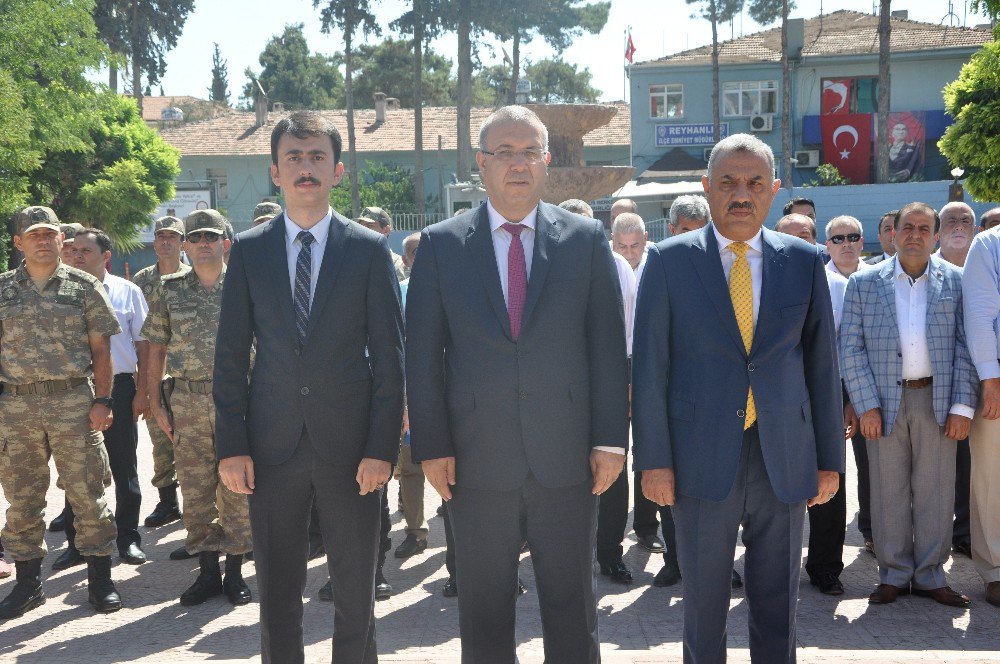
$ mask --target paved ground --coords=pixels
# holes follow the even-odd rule
[[[61,534],[46,534],[50,553],[45,562],[45,588],[49,602],[21,618],[0,625],[0,662],[50,663],[244,661],[259,658],[258,604],[233,609],[222,597],[190,609],[180,606],[176,598],[195,578],[196,561],[172,562],[166,556],[183,541],[183,528],[177,523],[152,531],[143,530],[143,545],[152,561],[137,567],[117,564],[112,573],[127,607],[114,615],[95,615],[87,602],[85,566],[53,574],[48,568],[66,542]],[[885,663],[938,662],[1000,662],[1000,611],[982,600],[983,588],[968,559],[957,555],[948,565],[951,586],[974,597],[971,610],[944,608],[927,599],[906,597],[890,607],[869,607],[866,598],[877,578],[876,561],[860,548],[862,542],[853,523],[849,525],[843,598],[821,596],[805,582],[800,589],[799,616],[800,661]],[[445,579],[443,526],[438,516],[430,521],[431,545],[425,553],[400,564],[390,556],[385,573],[395,589],[395,597],[376,606],[380,658],[382,662],[458,663],[457,604],[439,594]],[[633,587],[623,588],[598,577],[600,628],[604,661],[612,664],[680,662],[683,588],[659,589],[650,585],[662,562],[636,546],[630,533],[625,559],[637,578]],[[311,562],[305,604],[306,653],[308,662],[329,662],[332,607],[314,598],[327,576],[322,561]],[[521,573],[529,592],[518,603],[519,658],[523,664],[542,662],[540,623],[530,556],[524,555]],[[730,605],[730,661],[749,662],[745,597],[736,590]],[[156,491],[147,483],[152,471],[149,440],[141,426],[140,473],[143,480],[143,517],[156,503]],[[396,510],[396,483],[390,483],[394,545],[402,540],[401,514]],[[848,512],[852,519],[856,509],[853,461],[849,453]],[[58,513],[64,499],[52,483],[46,522]],[[428,513],[433,515],[439,500],[428,486]],[[244,569],[250,586],[256,591],[253,564]],[[0,593],[6,595],[13,582],[0,580]],[[735,564],[742,571],[742,549]]]

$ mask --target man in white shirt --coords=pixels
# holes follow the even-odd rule
[[[116,499],[115,518],[118,533],[117,544],[121,561],[138,566],[147,559],[141,548],[141,538],[138,530],[141,495],[137,466],[138,431],[136,421],[148,412],[148,400],[145,389],[137,390],[137,378],[143,384],[149,345],[140,333],[149,308],[141,291],[135,284],[107,272],[106,266],[111,257],[111,240],[103,230],[89,228],[77,232],[74,241],[74,267],[87,272],[103,283],[123,331],[110,339],[114,379],[112,394],[114,419],[111,427],[104,432],[104,441],[115,486]],[[75,530],[72,510],[67,502],[66,530],[68,547],[53,565],[53,569],[61,569],[85,562],[75,547]]]
[[[831,259],[826,266],[827,270],[837,273],[846,278],[855,272],[867,266],[860,258],[864,245],[863,228],[861,222],[854,217],[847,215],[842,215],[833,218],[826,226],[826,246]]]

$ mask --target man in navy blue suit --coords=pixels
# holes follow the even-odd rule
[[[650,250],[638,300],[633,353],[633,422],[635,469],[641,470],[644,495],[660,505],[672,504],[677,531],[679,560],[684,581],[684,662],[697,664],[724,662],[732,564],[738,531],[742,524],[752,661],[770,663],[795,662],[795,610],[799,581],[805,506],[824,503],[836,494],[844,464],[843,411],[833,315],[823,263],[814,247],[801,240],[761,228],[781,182],[774,178],[774,157],[767,144],[742,133],[721,141],[713,150],[703,182],[713,221],[702,230],[666,240]]]

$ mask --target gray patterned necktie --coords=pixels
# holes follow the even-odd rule
[[[312,258],[311,244],[316,240],[309,231],[301,231],[296,238],[301,244],[301,248],[298,254],[296,264],[293,302],[299,343],[302,344],[305,340],[310,311],[310,301]]]

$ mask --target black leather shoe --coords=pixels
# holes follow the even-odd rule
[[[743,581],[739,573],[734,569],[732,572],[731,584],[732,588],[737,589],[742,588],[744,585]]]
[[[109,613],[119,611],[122,607],[122,601],[111,579],[111,556],[86,556],[88,571],[88,595],[89,601],[99,613]]]
[[[524,585],[522,580],[518,576],[518,597],[527,593],[527,590]]]
[[[665,544],[654,534],[649,535],[637,536],[637,543],[643,548],[655,554],[662,554],[665,550]]]
[[[970,558],[972,557],[972,553],[971,542],[963,540],[958,541],[953,543],[953,550],[958,553],[960,553]]]
[[[334,596],[333,598],[332,583],[330,579],[322,586],[318,592],[318,600],[326,602],[333,602]]]
[[[876,557],[875,551],[874,544],[873,540],[867,538],[864,543],[864,550],[866,551],[874,557]]]
[[[19,617],[28,611],[39,606],[45,602],[45,596],[40,582],[41,568],[41,558],[25,561],[15,561],[16,577],[16,582],[12,590],[0,604],[0,620],[6,620]]]
[[[54,562],[51,568],[55,571],[61,571],[76,566],[84,564],[86,560],[75,546],[70,544],[67,548]]]
[[[818,574],[814,577],[810,575],[810,584],[818,588],[821,593],[833,596],[839,596],[844,594],[844,587],[837,576],[828,572]]]
[[[199,556],[200,572],[196,580],[180,597],[180,603],[184,606],[192,606],[204,603],[207,599],[223,593],[222,577],[219,565],[217,552],[201,552]]]
[[[404,540],[394,551],[394,557],[398,559],[404,559],[425,551],[427,547],[427,539],[418,539],[416,535],[412,534],[407,534]]]
[[[376,582],[374,594],[374,598],[378,601],[390,599],[393,591],[392,586],[388,583],[383,574],[381,569],[378,569],[376,576]]]
[[[611,578],[614,582],[625,585],[632,583],[633,579],[631,572],[625,565],[621,559],[609,564],[600,563],[600,573]]]
[[[50,523],[49,528],[49,532],[64,532],[66,527],[66,514],[64,510]]]
[[[656,575],[652,584],[656,587],[669,587],[678,583],[682,577],[677,563],[673,561],[664,564],[665,565]]]
[[[457,582],[453,576],[449,576],[442,590],[442,596],[449,598],[454,598],[458,596],[458,591]]]
[[[196,554],[191,554],[187,552],[186,548],[183,546],[177,549],[176,549],[169,554],[169,559],[174,561],[185,560],[190,559],[196,557]]]
[[[131,565],[138,565],[147,561],[147,557],[140,547],[137,543],[131,543],[125,548],[119,550],[121,561]]]

